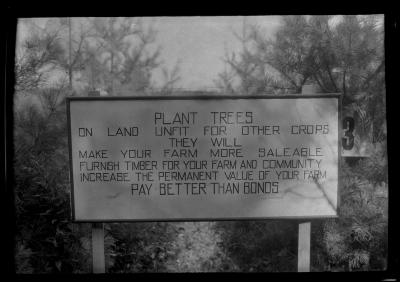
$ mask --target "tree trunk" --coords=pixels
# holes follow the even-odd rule
[[[111,61],[110,59],[111,65],[110,71],[111,77],[111,93],[109,94],[114,95],[114,62],[113,64],[114,58],[114,54],[115,53],[111,52]]]
[[[72,80],[73,81],[72,66],[70,66],[69,69],[69,87],[72,92],[73,89],[73,84]]]
[[[71,19],[70,17],[68,22],[69,24],[69,68],[68,72],[69,78],[69,87],[72,92],[73,89],[73,82],[72,65],[72,33],[71,28],[72,30],[71,23]]]

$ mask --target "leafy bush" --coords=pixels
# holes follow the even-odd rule
[[[17,233],[15,250],[16,268],[17,273],[49,273],[66,272],[91,273],[91,233],[90,224],[77,224],[71,223],[69,168],[65,107],[65,96],[67,92],[58,88],[39,90],[39,103],[28,103],[22,104],[15,108],[14,149],[14,183]],[[159,271],[166,271],[164,263],[177,254],[171,250],[177,232],[173,224],[161,223],[142,223],[128,224],[116,223],[105,225],[106,262],[108,271],[113,273],[128,272]]]
[[[178,237],[173,244],[173,249],[178,250],[174,261],[172,261],[169,267],[173,272],[206,272],[229,271],[234,271],[238,269],[233,262],[221,247],[222,243],[221,236],[215,228],[215,222],[186,222],[182,223],[178,223]]]
[[[384,270],[386,266],[387,252],[387,211],[388,199],[386,150],[384,144],[376,144],[374,152],[370,158],[359,160],[350,166],[344,162],[342,168],[342,185],[340,199],[339,217],[335,219],[323,220],[312,220],[311,247],[311,271],[318,271]],[[216,224],[221,234],[224,249],[236,265],[243,271],[297,271],[297,241],[298,227],[297,222],[279,221],[265,221],[253,222],[222,222]]]
[[[113,223],[106,225],[106,252],[108,255],[108,272],[113,273],[148,272],[164,272],[168,270],[165,265],[166,261],[177,254],[175,252],[171,252],[174,235],[178,234],[173,224],[165,223]]]
[[[290,221],[239,221],[235,222],[221,222],[217,223],[217,228],[221,234],[223,248],[228,255],[241,271],[249,272],[250,271],[281,272],[286,271],[296,271],[297,253],[296,254],[297,238],[297,223]]]
[[[387,226],[388,222],[387,213],[388,201],[387,172],[387,165],[386,156],[379,145],[378,148],[370,158],[359,161],[352,167],[345,164],[342,169],[343,183],[343,187],[341,197],[340,215],[338,220],[326,222],[324,236],[325,234],[324,242],[328,252],[328,259],[329,263],[334,262],[334,267],[350,271],[355,270],[382,270],[386,268],[387,244]],[[338,241],[334,238],[342,238]]]
[[[54,272],[88,272],[84,262],[88,255],[81,246],[80,237],[84,236],[87,232],[83,226],[75,226],[70,222],[68,148],[67,143],[65,105],[62,101],[55,107],[45,107],[50,105],[43,99],[40,106],[29,104],[15,110],[15,120],[14,142],[15,150],[14,157],[15,205],[16,209],[17,241],[16,253],[17,263],[17,272],[31,272],[35,273]],[[25,267],[18,265],[23,257]],[[60,89],[50,89],[47,91],[57,91]]]

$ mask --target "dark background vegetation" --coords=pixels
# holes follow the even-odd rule
[[[150,83],[152,69],[163,67],[159,60],[163,54],[159,51],[144,52],[156,35],[155,31],[142,25],[131,26],[136,19],[119,19],[120,25],[115,25],[116,18],[90,19],[82,30],[73,30],[70,38],[71,25],[68,19],[53,19],[46,27],[34,33],[21,44],[21,53],[17,54],[15,63],[14,124],[13,132],[14,154],[13,165],[16,226],[15,249],[15,272],[20,273],[91,273],[91,225],[71,223],[69,169],[65,104],[65,98],[72,95],[86,95],[89,90],[102,88],[110,95],[125,95],[130,92],[146,95],[172,95],[179,78],[179,68],[165,69],[165,86],[155,90]],[[345,16],[337,25],[332,25],[330,16],[288,16],[284,18],[275,38],[267,40],[256,26],[245,26],[238,38],[243,44],[242,52],[224,56],[228,67],[215,81],[220,92],[239,95],[300,93],[303,85],[310,83],[317,84],[323,93],[343,92],[343,107],[350,107],[361,116],[362,126],[373,129],[369,142],[373,149],[371,157],[342,160],[339,217],[335,219],[312,221],[311,271],[339,271],[386,270],[388,263],[388,185],[384,35],[382,16]],[[177,244],[177,238],[189,227],[175,223],[121,223],[105,224],[106,263],[107,273],[186,271],[235,271],[256,272],[297,271],[297,240],[298,222],[273,220],[275,221],[242,221],[216,222],[190,231],[198,240],[199,247]],[[177,262],[182,248],[196,250],[211,249],[213,245],[200,243],[218,241],[217,245],[201,264],[195,253],[184,257],[187,268],[179,268]],[[86,83],[86,88],[79,90],[75,87],[78,78]],[[124,40],[127,35],[137,38],[128,44]],[[50,77],[57,72],[62,74],[55,80]]]

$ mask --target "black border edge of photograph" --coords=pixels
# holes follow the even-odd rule
[[[395,125],[396,127],[396,108],[399,104],[398,93],[400,89],[396,83],[398,76],[397,68],[399,60],[398,50],[400,50],[398,41],[400,37],[399,28],[400,20],[394,9],[361,9],[362,14],[385,14],[385,51],[387,118],[388,137],[387,141],[388,145],[389,181],[389,239],[388,266],[387,271],[371,272],[337,273],[265,273],[274,280],[292,280],[319,281],[330,277],[336,280],[342,278],[356,279],[361,278],[367,281],[396,281],[399,277],[399,253],[398,242],[399,234],[396,225],[398,218],[396,216],[398,193],[395,186],[394,177],[397,171],[396,162],[397,155]],[[3,136],[2,151],[4,169],[4,188],[3,208],[6,219],[5,233],[6,237],[6,247],[2,254],[5,258],[5,262],[2,266],[7,281],[10,273],[15,280],[23,281],[64,280],[108,280],[130,280],[134,277],[128,274],[123,274],[115,276],[86,274],[82,275],[23,275],[15,276],[14,265],[14,244],[15,224],[14,201],[12,186],[13,174],[12,170],[13,132],[13,107],[14,76],[14,60],[17,17],[33,16],[36,10],[37,16],[48,16],[50,12],[39,13],[37,5],[33,10],[25,7],[19,12],[19,7],[6,8],[6,14],[2,20],[6,22],[3,26],[3,37],[7,39],[3,45],[5,66],[1,70],[7,72],[1,77],[5,80],[3,98],[3,119]],[[267,9],[261,9],[252,13],[256,15],[275,13],[286,13],[282,10],[269,9],[267,13],[263,13]],[[224,276],[216,275],[222,277],[247,278],[239,273],[223,273]],[[328,14],[342,14],[346,9],[335,9]],[[81,13],[74,7],[66,11],[73,13]],[[161,12],[167,15],[176,15],[176,12]],[[356,14],[358,9],[350,9],[349,13]],[[193,275],[183,275],[183,277],[192,279]],[[213,14],[216,15],[228,15],[233,13],[225,13]],[[138,277],[149,277],[138,273]],[[166,275],[162,274],[159,277],[164,279]],[[208,278],[207,274],[198,276]],[[259,277],[258,273],[250,276]],[[324,11],[317,9],[318,14]],[[162,16],[156,13],[149,15]],[[91,11],[87,8],[82,11]],[[182,276],[177,275],[174,279]],[[193,15],[189,11],[188,15]]]
[[[2,17],[3,36],[4,39],[2,47],[3,55],[1,59],[4,64],[2,64],[2,79],[4,79],[2,103],[3,101],[3,134],[2,153],[4,169],[3,193],[4,193],[2,208],[3,214],[5,218],[5,226],[2,232],[5,237],[3,241],[6,244],[1,254],[5,255],[3,266],[3,272],[6,276],[15,274],[15,259],[14,255],[16,227],[15,219],[14,190],[13,191],[14,183],[13,158],[14,157],[13,130],[13,108],[14,86],[15,81],[14,76],[15,49],[17,29],[17,16],[13,13],[8,13]]]
[[[400,166],[396,164],[396,160],[399,156],[398,141],[395,130],[396,124],[396,119],[398,119],[398,115],[396,115],[396,107],[398,107],[400,102],[398,94],[400,90],[398,80],[399,51],[400,49],[399,43],[400,33],[400,17],[392,12],[385,14],[385,38],[384,42],[385,48],[385,70],[386,92],[386,106],[387,128],[387,147],[388,177],[388,253],[387,257],[388,259],[387,270],[388,278],[391,277],[399,279],[399,251],[400,253],[398,240],[399,236],[398,228],[396,228],[399,219],[396,215],[396,209],[398,215],[398,202],[399,194],[394,178]]]

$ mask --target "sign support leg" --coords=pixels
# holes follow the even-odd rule
[[[104,242],[104,224],[102,223],[93,223],[92,226],[92,249],[93,269],[93,273],[105,273],[105,263]]]
[[[310,272],[310,248],[311,226],[311,222],[303,222],[299,224],[298,239],[298,272]],[[319,86],[315,84],[310,85],[303,85],[302,89],[301,94],[315,94],[320,92]]]
[[[311,226],[311,222],[302,222],[304,223],[299,223],[298,244],[298,272],[310,272],[310,248]]]

